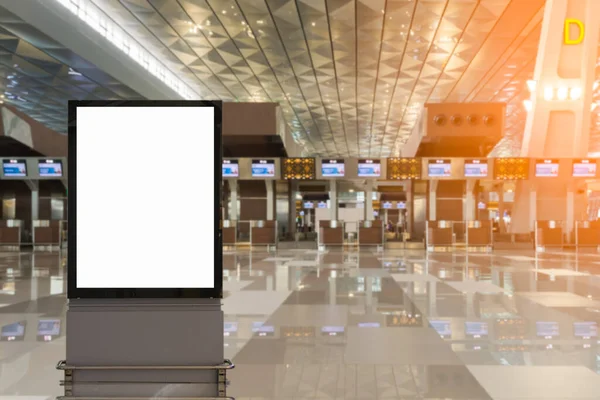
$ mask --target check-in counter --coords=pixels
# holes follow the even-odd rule
[[[319,245],[343,245],[344,239],[343,225],[342,221],[337,221],[321,220],[319,223]]]
[[[61,242],[61,226],[60,221],[33,221],[33,246],[59,246]]]
[[[371,221],[363,221],[360,223],[358,235],[358,241],[359,245],[383,245],[383,222],[380,220],[373,220]]]
[[[236,243],[236,221],[226,220],[224,221],[223,222],[222,232],[223,238],[223,245],[229,246],[231,245],[235,245]]]
[[[575,243],[577,247],[600,247],[600,221],[576,221],[575,239]]]
[[[5,225],[0,227],[0,246],[19,246],[21,242],[21,231],[20,227],[10,227]]]
[[[251,225],[251,232],[250,237],[251,241],[251,245],[266,246],[276,245],[276,234],[277,230],[276,225],[276,221],[254,221]]]
[[[492,222],[488,220],[478,220],[476,221],[467,221],[466,226],[467,231],[466,236],[466,240],[467,246],[472,247],[491,247],[493,244],[493,231]]]
[[[426,233],[427,247],[428,249],[432,249],[434,247],[450,247],[454,245],[455,239],[454,241],[453,222],[451,221],[427,221],[427,235]]]
[[[535,221],[535,246],[537,251],[542,251],[549,247],[562,247],[564,243],[564,230],[562,221]]]

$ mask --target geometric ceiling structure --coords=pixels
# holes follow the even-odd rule
[[[523,101],[529,97],[526,82],[533,75],[541,29],[545,0],[176,0],[47,0],[83,11],[90,10],[117,25],[201,98],[248,102],[275,102],[280,104],[291,133],[306,155],[337,157],[379,157],[398,156],[412,129],[424,104],[430,102],[503,102],[507,104],[505,136],[491,154],[498,156],[518,155],[526,118]],[[57,126],[64,115],[35,109],[36,115]],[[592,140],[600,145],[600,118],[594,117]],[[98,91],[109,90],[119,83],[94,81]],[[48,56],[53,46],[39,47],[39,41],[25,39]],[[48,104],[58,110],[65,98],[55,95]],[[120,88],[115,95],[136,97],[137,93]],[[68,57],[49,56],[55,61],[61,61],[66,69]],[[98,46],[114,46],[106,39],[99,36]],[[101,92],[100,97],[109,97],[111,93]]]
[[[67,134],[67,103],[69,99],[88,100],[144,99],[139,94],[80,57],[4,8],[0,7],[0,101],[11,105],[54,131]]]
[[[151,52],[183,66],[206,86],[206,96],[235,101],[272,101],[280,103],[294,136],[308,154],[326,156],[384,157],[397,155],[407,139],[424,102],[507,101],[507,137],[497,150],[510,153],[522,132],[525,117],[521,97],[527,94],[525,81],[532,76],[545,1],[475,0],[175,0],[94,0],[94,4]]]

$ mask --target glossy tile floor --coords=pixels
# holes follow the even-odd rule
[[[239,251],[225,253],[225,353],[237,366],[228,376],[231,381],[229,393],[239,399],[487,399],[517,400],[575,399],[600,399],[600,350],[597,326],[600,322],[600,254],[549,253],[536,256],[533,252],[497,252],[493,254],[428,254],[420,251],[360,252],[288,250],[275,253]],[[59,320],[64,333],[65,297],[65,271],[63,258],[57,253],[24,254],[0,253],[0,324],[3,330],[0,345],[0,399],[46,400],[62,393],[58,385],[62,375],[54,370],[56,361],[64,358],[65,338],[56,332]],[[27,323],[21,337],[19,322]]]

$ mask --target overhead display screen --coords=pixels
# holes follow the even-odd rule
[[[451,177],[451,160],[445,159],[447,160],[428,160],[428,176],[433,178],[438,177]]]
[[[554,338],[559,336],[559,324],[556,322],[543,322],[537,321],[536,326],[537,336],[547,338],[547,339]]]
[[[399,201],[397,204],[397,209],[406,209],[406,202],[402,201]]]
[[[323,159],[322,162],[321,172],[323,177],[345,177],[345,165],[343,159],[335,159],[327,160]]]
[[[27,168],[25,159],[3,159],[3,173],[5,177],[27,177]]]
[[[60,160],[44,159],[46,160],[39,160],[38,165],[39,177],[63,177],[63,170],[62,161]]]
[[[429,321],[430,325],[434,328],[439,335],[444,338],[450,338],[452,333],[451,328],[451,322],[449,321],[440,320],[438,321]]]
[[[543,160],[537,160],[536,164],[535,177],[558,177],[559,169],[559,160],[545,159]]]
[[[22,341],[25,335],[25,329],[26,325],[25,320],[21,322],[17,322],[2,326],[0,336],[0,340],[5,341]]]
[[[465,177],[488,177],[488,165],[487,160],[483,159],[466,159],[464,167],[464,173]]]
[[[467,336],[474,338],[478,338],[487,337],[489,329],[488,328],[488,324],[485,322],[470,322],[466,321],[465,324],[465,331]]]
[[[308,202],[304,202],[303,208],[308,209],[313,209],[314,207],[314,203],[309,201]]]
[[[393,203],[391,202],[383,202],[382,204],[382,208],[385,209],[392,209]]]
[[[594,338],[598,336],[598,324],[595,322],[574,322],[574,336],[582,338],[590,338],[594,337]]]
[[[239,165],[238,160],[223,160],[222,167],[222,176],[226,178],[235,178],[239,177]]]
[[[324,209],[328,208],[327,206],[327,202],[323,201],[320,201],[319,203],[318,201],[317,208],[321,208]]]
[[[573,168],[572,177],[595,177],[597,169],[597,164],[596,160],[586,159],[577,159],[573,161]]]
[[[221,127],[222,103],[209,101],[70,101],[69,106],[69,120],[75,122],[69,126],[69,170],[68,195],[69,209],[68,298],[222,298],[222,245],[220,224],[222,173]],[[177,199],[164,218],[151,218],[156,212],[156,202],[151,200],[161,193],[173,193]],[[106,202],[98,193],[98,187],[109,187],[119,195],[119,201]],[[149,161],[171,159],[177,169],[157,167],[149,169]],[[97,245],[108,239],[112,242],[104,251],[99,252]],[[98,164],[98,156],[117,161]]]
[[[252,177],[275,177],[275,160],[252,160]]]
[[[324,336],[343,336],[345,332],[345,328],[342,326],[325,326],[321,328],[321,334]]]
[[[381,161],[377,159],[359,159],[358,164],[358,177],[381,177]]]

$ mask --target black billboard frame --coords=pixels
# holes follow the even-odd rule
[[[68,105],[68,156],[67,160],[68,176],[68,237],[69,249],[67,259],[67,299],[110,299],[137,298],[172,299],[179,298],[212,299],[223,299],[223,265],[221,217],[222,175],[222,101],[196,100],[123,100],[117,101],[95,100],[69,100]],[[215,142],[214,157],[214,197],[214,232],[215,236],[214,249],[214,284],[212,288],[77,288],[77,143],[77,111],[78,107],[212,107],[214,111],[214,138]]]

